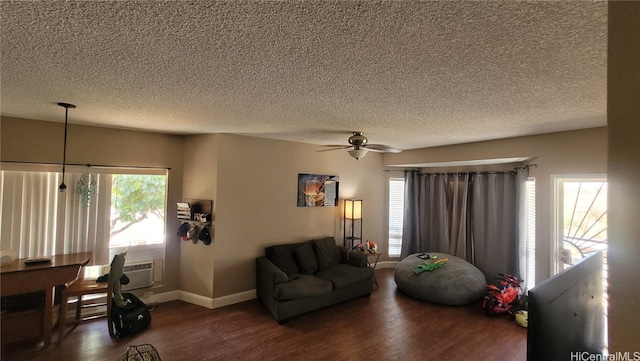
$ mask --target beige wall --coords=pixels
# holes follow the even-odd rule
[[[371,153],[357,162],[345,152],[317,152],[318,146],[229,135],[176,136],[69,124],[68,163],[170,167],[167,228],[165,287],[153,291],[157,293],[179,289],[206,297],[218,297],[255,289],[254,258],[263,255],[265,246],[278,243],[308,240],[315,237],[334,236],[341,244],[343,235],[341,206],[334,208],[300,208],[296,206],[298,172],[340,175],[340,198],[363,198],[364,237],[377,242],[381,250],[386,250],[385,225],[384,173],[380,153]],[[34,162],[60,162],[64,124],[2,117],[2,160]],[[181,241],[175,235],[180,222],[172,217],[176,210],[176,203],[185,198],[213,199],[214,203],[213,241],[210,246]]]
[[[609,226],[609,352],[640,352],[640,310],[637,305],[640,294],[640,260],[640,178],[640,41],[640,2],[609,2],[608,63],[608,79],[609,171]]]
[[[354,197],[363,199],[364,236],[383,245],[384,199],[382,191],[384,184],[381,155],[373,153],[357,161],[343,151],[327,152],[317,152],[319,147],[300,143],[278,141],[231,135],[219,135],[217,212],[215,221],[216,233],[214,243],[214,297],[255,289],[255,258],[264,254],[264,248],[269,245],[309,240],[316,237],[333,236],[342,244],[342,217],[341,208],[325,207],[311,208],[297,207],[297,173],[331,174],[340,176],[339,192],[341,199]]]
[[[454,162],[487,159],[510,158],[532,158],[530,162],[538,166],[530,169],[530,176],[536,177],[536,283],[549,277],[551,273],[552,260],[554,256],[552,239],[552,176],[566,174],[607,174],[607,128],[594,128],[584,130],[572,131],[490,141],[447,146],[408,151],[397,154],[385,154],[384,159],[385,167],[421,163]]]
[[[339,197],[362,197],[365,207],[364,236],[383,244],[384,200],[381,190],[384,186],[381,158],[379,154],[371,154],[357,162],[345,152],[317,152],[318,147],[305,144],[222,134],[185,137],[184,197],[214,200],[213,243],[207,247],[201,243],[181,242],[181,276],[182,290],[206,297],[222,297],[255,289],[255,258],[263,255],[265,246],[280,243],[289,243],[327,236],[333,236],[342,243],[342,211],[340,207],[312,208],[297,208],[297,173],[331,174],[340,176]]]
[[[201,199],[214,201],[214,216],[217,205],[217,190],[218,148],[217,135],[197,135],[185,137],[184,166],[183,189],[183,198]],[[190,241],[179,241],[181,245],[180,270],[181,290],[213,299],[214,257],[215,243],[207,245],[199,241],[195,244]],[[210,230],[212,239],[215,239],[216,221],[214,217]]]
[[[183,137],[145,132],[140,132],[69,124],[68,133],[67,163],[127,166],[143,166],[165,168],[170,168],[168,184],[168,214],[176,214],[176,202],[181,199],[182,187]],[[2,161],[42,162],[62,162],[64,129],[64,123],[57,123],[5,117],[0,117],[0,157]],[[161,292],[179,289],[179,242],[167,242],[165,252],[165,266],[164,287],[155,290]],[[168,239],[178,230],[174,222],[167,222],[166,234]]]
[[[398,154],[371,153],[357,162],[344,152],[317,152],[318,146],[230,135],[175,136],[71,125],[69,132],[68,162],[170,167],[168,215],[175,214],[175,203],[185,198],[213,199],[214,203],[213,242],[211,246],[180,241],[175,235],[179,222],[168,216],[167,229],[167,289],[179,289],[206,297],[218,297],[254,289],[254,258],[262,254],[265,246],[282,242],[291,242],[331,235],[341,242],[343,233],[341,209],[296,207],[297,173],[323,173],[340,175],[340,198],[362,198],[364,202],[364,237],[378,243],[381,250],[386,252],[386,209],[387,179],[402,173],[384,172],[382,168],[400,164],[458,161],[512,157],[531,157],[538,166],[530,170],[537,182],[537,281],[549,277],[551,261],[551,175],[606,172],[607,128],[600,128],[408,151]],[[61,142],[50,139],[62,138],[62,124],[9,118],[2,118],[2,160],[57,162],[62,150]]]

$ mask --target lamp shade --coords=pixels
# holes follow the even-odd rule
[[[361,219],[362,217],[362,200],[347,199],[346,201],[345,199],[345,218],[350,219]]]

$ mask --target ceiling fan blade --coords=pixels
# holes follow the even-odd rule
[[[367,150],[375,152],[394,153],[400,153],[402,150],[397,149],[377,144],[366,144],[366,145],[362,147]]]
[[[348,141],[350,145],[323,145],[324,149],[317,150],[319,152],[323,152],[337,150],[348,150],[350,153],[350,155],[357,159],[360,158],[353,155],[353,151],[369,151],[383,153],[397,153],[401,152],[401,150],[378,144],[368,144],[368,139],[364,136],[363,132],[353,132],[353,136],[349,137]],[[360,157],[365,156],[361,155]]]
[[[361,149],[372,152],[382,153],[386,153],[386,151],[373,148],[365,147],[361,147]]]
[[[322,152],[338,150],[342,150],[352,148],[352,146],[336,145],[325,145],[326,149],[322,149],[318,150],[318,152]]]

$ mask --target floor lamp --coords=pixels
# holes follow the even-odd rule
[[[362,200],[352,199],[345,199],[344,204],[344,246],[347,246],[347,241],[350,241],[350,246],[352,249],[357,241],[362,241]],[[359,223],[360,231],[357,235],[355,232],[356,227],[356,223]],[[347,228],[349,225],[350,233],[347,233]]]

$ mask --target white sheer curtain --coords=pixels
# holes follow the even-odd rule
[[[76,185],[85,170],[71,168],[64,178],[68,188],[63,194],[57,190],[61,180],[61,174],[45,167],[26,166],[19,170],[20,166],[8,167],[4,165],[0,177],[0,212],[1,216],[0,229],[0,244],[2,250],[11,249],[18,252],[18,257],[32,257],[88,251],[94,252],[93,261],[97,263],[108,263],[110,196],[110,177],[106,175],[94,174],[98,191],[96,196],[91,197],[88,207],[82,204],[80,195],[75,191]]]

